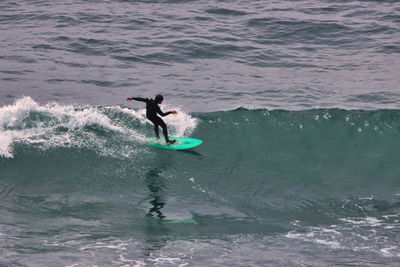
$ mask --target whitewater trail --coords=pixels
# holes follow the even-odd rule
[[[151,129],[151,125],[146,118],[144,108],[137,110],[115,106],[101,107],[62,105],[54,102],[41,105],[29,96],[19,99],[11,105],[0,107],[0,156],[8,158],[14,157],[13,150],[14,145],[20,143],[35,145],[43,149],[53,147],[70,147],[91,148],[102,154],[118,154],[119,147],[114,149],[107,146],[108,137],[100,135],[99,131],[115,133],[108,138],[121,138],[127,142],[145,142],[149,131],[145,132],[142,128]],[[169,116],[165,118],[170,130],[170,135],[182,137],[190,135],[197,125],[197,120],[189,115],[178,109],[180,113],[176,116]],[[131,154],[128,150],[123,153],[128,158]],[[126,115],[113,118],[114,114],[124,114]]]

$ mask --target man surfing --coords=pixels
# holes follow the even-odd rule
[[[162,128],[164,137],[167,144],[168,145],[170,145],[176,142],[176,140],[171,140],[168,138],[168,134],[167,127],[164,121],[158,116],[156,115],[158,114],[164,117],[170,114],[172,114],[176,115],[178,112],[175,110],[170,111],[165,113],[161,111],[160,107],[158,105],[162,103],[163,101],[163,96],[161,95],[156,95],[155,99],[154,100],[150,98],[131,97],[127,97],[125,100],[130,101],[134,100],[144,102],[146,103],[146,115],[147,119],[151,121],[154,125],[155,135],[156,133],[156,138],[159,139],[159,126],[163,127]]]

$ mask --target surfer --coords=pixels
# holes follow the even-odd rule
[[[163,133],[165,140],[168,145],[175,143],[176,141],[168,138],[168,134],[167,127],[164,121],[158,116],[156,115],[158,114],[164,117],[170,114],[172,114],[176,115],[178,112],[175,110],[170,111],[165,113],[161,111],[160,107],[158,105],[162,103],[163,101],[163,96],[161,95],[157,95],[154,100],[150,98],[131,97],[127,97],[125,100],[130,101],[134,100],[144,102],[146,103],[146,115],[147,119],[151,121],[154,125],[155,135],[156,133],[156,138],[159,139],[159,126],[161,126],[162,127]]]

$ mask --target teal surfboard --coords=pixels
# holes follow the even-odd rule
[[[177,141],[175,143],[171,145],[167,145],[164,138],[162,138],[158,140],[155,138],[151,138],[148,142],[149,145],[155,147],[159,148],[175,150],[179,150],[190,149],[198,146],[203,143],[203,141],[199,139],[194,138],[176,137],[169,137],[169,139],[173,139]]]

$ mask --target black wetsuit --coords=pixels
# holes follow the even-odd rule
[[[158,127],[161,126],[162,128],[164,137],[167,143],[169,142],[168,135],[167,127],[163,120],[158,116],[156,115],[158,114],[164,117],[172,113],[171,111],[165,113],[161,111],[160,107],[158,105],[154,99],[148,98],[133,97],[132,99],[137,101],[141,101],[146,103],[146,117],[154,124],[154,128],[155,132],[157,138],[159,138],[159,131]]]

